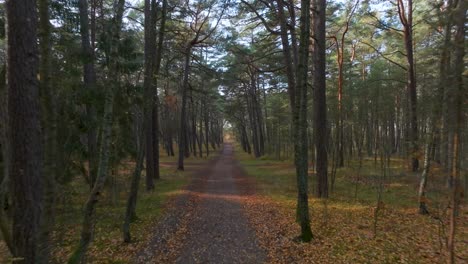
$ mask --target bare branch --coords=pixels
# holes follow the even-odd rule
[[[360,42],[362,43],[373,49],[373,50],[383,58],[393,64],[397,66],[406,71],[408,70],[407,67],[404,66],[387,57],[386,55],[381,52],[376,48],[370,44],[362,41]]]

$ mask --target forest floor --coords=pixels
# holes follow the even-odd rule
[[[88,263],[131,263],[133,257],[154,237],[150,231],[163,219],[170,207],[172,201],[183,194],[185,186],[190,183],[190,175],[202,168],[218,156],[215,150],[209,158],[191,157],[185,160],[185,171],[176,171],[176,157],[160,156],[161,165],[160,169],[161,179],[155,181],[155,190],[150,192],[145,190],[144,172],[141,178],[136,212],[138,219],[131,225],[132,243],[128,244],[122,242],[122,228],[131,177],[135,165],[135,161],[124,161],[112,171],[107,180],[105,188],[97,207],[94,239],[88,251]],[[54,263],[65,263],[78,243],[82,219],[82,208],[89,193],[89,187],[81,176],[76,176],[67,184],[61,187],[57,196],[55,227],[53,234],[53,252]],[[7,247],[0,237],[0,263],[11,263]]]
[[[427,202],[431,213],[428,217],[417,213],[417,187],[419,174],[407,173],[402,159],[393,158],[384,178],[379,163],[371,159],[364,159],[360,170],[357,161],[348,161],[345,167],[337,170],[334,186],[329,199],[322,200],[312,197],[315,189],[314,170],[310,171],[310,207],[312,230],[315,236],[311,243],[298,243],[299,225],[295,222],[296,184],[293,163],[289,160],[281,161],[265,157],[258,159],[240,151],[234,151],[231,144],[226,144],[220,155],[211,155],[210,159],[191,158],[186,161],[186,172],[176,172],[174,158],[162,158],[161,169],[162,179],[156,182],[156,191],[145,193],[143,179],[137,210],[138,220],[132,224],[132,235],[135,240],[130,244],[122,243],[121,228],[130,174],[134,164],[130,162],[109,180],[114,181],[106,191],[97,213],[98,217],[94,241],[89,251],[89,259],[93,263],[445,263],[447,253],[445,249],[448,232],[447,197],[444,174],[435,166],[429,177]],[[81,221],[81,208],[88,189],[78,177],[64,192],[73,192],[73,199],[59,202],[57,213],[57,231],[53,233],[56,244],[54,254],[58,263],[64,263],[78,241]],[[457,220],[456,247],[456,263],[468,263],[468,212],[466,204],[462,204]],[[0,241],[0,263],[4,263],[1,257],[5,250]],[[377,202],[380,188],[381,200]]]
[[[431,214],[427,216],[418,214],[417,189],[420,174],[407,173],[402,159],[392,159],[386,177],[381,177],[382,173],[379,162],[375,163],[373,159],[365,159],[360,170],[357,162],[351,161],[343,168],[337,170],[334,187],[329,199],[323,200],[314,198],[315,188],[314,170],[310,170],[309,201],[312,229],[315,239],[310,243],[298,243],[296,238],[301,230],[295,220],[295,210],[297,195],[295,172],[292,161],[278,161],[266,157],[258,159],[240,151],[235,155],[250,177],[256,181],[257,194],[249,197],[244,204],[249,220],[257,235],[260,245],[267,253],[268,263],[447,263],[446,239],[448,234],[447,190],[443,173],[436,167],[429,176],[427,203]],[[456,263],[468,263],[468,212],[466,204],[462,204],[457,220],[456,241]],[[381,199],[378,204],[379,186],[382,186]]]

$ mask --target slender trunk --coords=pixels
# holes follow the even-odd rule
[[[144,31],[144,47],[145,59],[144,82],[144,93],[146,98],[150,98],[144,106],[145,125],[146,134],[145,138],[146,144],[146,190],[149,191],[154,189],[155,165],[154,161],[153,140],[154,136],[153,125],[153,114],[152,116],[154,102],[152,101],[154,95],[153,86],[153,81],[154,63],[155,33],[153,27],[153,19],[155,19],[152,10],[152,3],[155,0],[145,0],[144,5],[145,24]]]
[[[249,118],[249,121],[252,132],[252,141],[254,152],[255,157],[257,158],[261,156],[260,151],[259,143],[257,126],[256,119],[256,113],[253,108],[253,103],[254,105],[253,98],[254,94],[253,96],[251,89],[253,88],[250,86],[246,86],[245,88],[247,92],[246,94],[247,110]]]
[[[123,238],[124,242],[131,242],[130,224],[136,217],[136,208],[140,178],[145,154],[145,147],[142,143],[138,148],[137,162],[134,171],[132,179],[130,193],[128,198],[126,212],[123,227]],[[142,132],[141,138],[143,139],[146,135],[145,131],[151,130],[150,126],[154,128],[153,150],[155,150],[153,155],[155,168],[154,175],[158,180],[159,178],[159,122],[158,118],[159,102],[157,91],[157,77],[154,78],[154,85],[155,89],[154,93],[154,103],[152,107],[151,97],[147,97],[144,104],[147,109],[152,108],[151,114],[153,119],[151,123],[146,122],[146,128]],[[163,12],[163,17],[159,35],[158,50],[154,63],[154,71],[156,76],[159,72],[162,52],[162,45],[164,33],[165,13],[167,4],[167,0],[164,0],[162,12]],[[154,22],[155,10],[151,13],[153,14],[152,22]],[[155,2],[152,3],[152,8],[155,9]],[[149,115],[149,111],[145,113]],[[145,117],[143,120],[147,120]]]
[[[282,46],[283,56],[286,67],[286,73],[288,85],[288,92],[290,101],[291,113],[293,113],[295,108],[295,97],[296,99],[295,92],[296,80],[294,74],[295,70],[293,62],[291,48],[289,42],[289,38],[287,22],[284,11],[284,4],[282,0],[277,0],[278,12],[278,17],[280,24],[280,34]]]
[[[463,108],[465,92],[463,80],[465,48],[465,30],[467,5],[468,5],[466,1],[459,0],[455,9],[456,13],[454,20],[456,27],[455,42],[454,40],[455,48],[454,75],[455,77],[456,97],[455,110],[456,116],[455,129],[453,135],[453,153],[451,177],[452,187],[449,218],[449,233],[447,245],[449,253],[448,263],[455,263],[455,246],[456,220],[461,193],[460,176],[460,163],[461,129],[463,126]]]
[[[206,103],[204,106],[205,109],[204,114],[204,119],[205,137],[205,147],[206,155],[209,156],[209,124],[208,111],[209,111],[206,106]]]
[[[158,85],[158,81],[161,63],[163,52],[163,46],[165,34],[165,27],[167,16],[167,0],[163,0],[161,12],[162,13],[161,22],[159,29],[156,49],[156,53],[154,57],[154,72],[153,77],[154,91],[153,117],[153,148],[154,171],[154,179],[160,179],[159,154],[159,132],[160,128],[159,115],[159,108]],[[156,14],[153,11],[154,20],[154,24],[155,22]]]
[[[433,144],[433,137],[432,133],[429,134],[429,138],[427,141],[425,145],[424,167],[421,177],[420,181],[418,194],[419,208],[419,213],[424,215],[429,214],[429,213],[426,202],[426,192],[427,178],[429,174],[431,164],[430,151]]]
[[[398,12],[403,28],[404,41],[406,52],[406,57],[408,65],[407,74],[407,89],[409,101],[409,135],[411,164],[412,171],[417,171],[419,167],[418,153],[419,151],[418,141],[417,108],[417,101],[416,80],[414,63],[413,40],[413,33],[412,29],[413,25],[412,21],[413,11],[413,0],[407,0],[407,6],[404,5],[403,0],[398,0]]]
[[[186,47],[185,54],[184,73],[182,86],[181,89],[182,100],[181,111],[180,127],[179,138],[179,149],[178,166],[178,170],[184,170],[184,157],[186,150],[186,120],[187,122],[186,113],[186,109],[187,91],[189,83],[188,76],[189,78],[190,65],[190,61],[192,46],[189,42]]]
[[[36,0],[16,0],[6,2],[6,12],[8,21],[7,44],[8,48],[7,59],[7,68],[9,135],[10,142],[9,173],[11,181],[12,204],[13,212],[12,235],[13,257],[21,260],[16,263],[36,263],[38,256],[39,232],[43,204],[42,193],[43,182],[42,175],[42,143],[39,92],[39,86],[37,78],[38,71],[37,20]]]
[[[198,142],[200,157],[203,157],[203,139],[204,141],[203,132],[203,124],[202,126],[203,120],[203,108],[201,102],[200,103],[200,109],[199,113],[200,117],[199,122],[199,133]]]
[[[96,180],[90,194],[84,207],[82,228],[80,242],[68,261],[68,263],[84,263],[87,250],[92,240],[94,231],[95,219],[95,208],[107,178],[108,166],[110,154],[114,108],[114,97],[119,84],[117,80],[117,84],[108,84],[104,102],[104,108],[103,125],[100,150],[99,155],[99,161]],[[115,74],[119,74],[119,68],[117,60],[118,45],[124,10],[125,0],[119,0],[117,6],[112,28],[110,39],[112,45],[110,50],[109,71]]]
[[[139,145],[138,148],[137,160],[135,168],[133,174],[131,183],[130,192],[127,202],[126,212],[125,214],[123,228],[122,227],[123,233],[123,240],[127,243],[131,242],[130,223],[134,221],[136,217],[136,208],[138,193],[140,179],[141,175],[141,171],[143,170],[143,166],[145,153],[145,147],[142,140]],[[145,137],[145,128],[141,132],[141,138],[143,139]],[[148,125],[148,123],[145,124]]]
[[[84,87],[89,95],[95,92],[96,81],[96,77],[94,65],[94,50],[90,42],[88,11],[88,0],[79,0],[80,31],[81,35],[82,60],[83,64],[83,73]],[[96,110],[91,99],[86,104],[86,112],[88,121],[87,138],[88,152],[89,172],[88,177],[90,188],[92,188],[96,179],[97,167],[98,144],[97,143],[97,125]]]
[[[110,153],[110,143],[112,135],[113,111],[114,92],[110,88],[106,92],[105,105],[103,121],[103,128],[99,158],[98,171],[96,181],[84,207],[83,218],[80,242],[78,246],[73,253],[69,260],[69,263],[86,263],[85,258],[87,250],[93,239],[95,220],[95,206],[98,201],[106,180],[108,172],[108,165]]]
[[[254,78],[253,83],[254,92],[253,95],[253,101],[254,109],[256,117],[256,124],[258,128],[259,135],[258,140],[259,138],[259,151],[261,156],[265,155],[265,134],[263,122],[263,116],[260,105],[258,95],[258,83],[257,83]]]
[[[343,112],[342,108],[343,86],[344,79],[343,74],[344,50],[344,39],[346,32],[348,29],[348,22],[346,25],[345,31],[342,35],[341,42],[341,46],[336,39],[335,44],[337,46],[337,50],[338,78],[338,110],[337,133],[337,138],[335,145],[336,145],[337,157],[337,164],[340,168],[344,166],[343,133]]]
[[[316,131],[315,134],[316,156],[316,173],[318,181],[317,188],[317,196],[321,198],[328,198],[328,183],[327,170],[328,166],[327,147],[327,117],[326,94],[325,66],[326,62],[325,55],[326,48],[325,43],[325,36],[326,0],[313,0],[314,5],[313,10],[314,18],[313,33],[315,31],[313,52],[314,54],[313,58],[314,70],[313,80],[314,96],[314,127]]]
[[[307,95],[308,87],[307,83],[308,75],[309,42],[310,34],[310,0],[302,0],[301,5],[300,30],[300,37],[299,60],[297,71],[296,108],[294,114],[294,122],[295,160],[297,183],[298,192],[297,203],[297,217],[301,227],[301,240],[306,242],[310,241],[313,237],[310,225],[310,221],[308,199],[308,148],[307,125]]]
[[[449,171],[450,166],[448,156],[449,158],[449,145],[450,147],[449,133],[452,113],[449,111],[451,104],[450,105],[451,98],[450,93],[451,89],[449,89],[451,80],[450,76],[451,68],[451,57],[450,46],[452,34],[451,30],[452,28],[452,0],[447,1],[446,9],[444,37],[444,43],[442,48],[441,57],[440,67],[439,72],[440,73],[439,80],[439,88],[441,93],[442,103],[441,101],[443,114],[442,117],[442,127],[440,135],[441,139],[441,161],[444,168]]]

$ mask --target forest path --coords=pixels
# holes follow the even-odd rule
[[[186,193],[177,198],[169,208],[166,218],[162,220],[154,232],[154,237],[150,244],[137,257],[137,263],[249,263],[261,263],[265,260],[266,254],[258,245],[254,230],[250,228],[248,221],[243,211],[242,201],[250,196],[253,192],[252,184],[248,181],[240,166],[233,156],[233,148],[231,144],[225,143],[221,154],[204,168],[193,175],[192,182],[187,188]]]

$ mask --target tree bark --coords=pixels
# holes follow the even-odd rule
[[[432,129],[428,137],[427,141],[425,145],[424,167],[423,170],[420,180],[418,195],[419,207],[419,213],[424,215],[429,214],[429,213],[426,202],[426,192],[427,178],[430,171],[431,161],[431,155],[430,151],[433,145],[433,134]],[[431,121],[430,126],[432,126],[432,122]]]
[[[159,108],[158,85],[159,75],[161,64],[162,57],[163,53],[163,47],[165,35],[165,29],[167,17],[167,0],[163,0],[162,4],[161,15],[161,23],[159,29],[157,41],[156,52],[154,58],[154,71],[153,78],[154,90],[153,119],[153,147],[154,173],[154,179],[160,179],[159,154],[159,132],[160,128],[159,115]],[[154,17],[154,24],[156,21],[156,7],[153,13]]]
[[[89,97],[94,93],[96,84],[96,77],[94,65],[94,50],[90,42],[88,8],[88,0],[79,0],[80,31],[81,35],[81,41],[83,68],[83,73],[84,87]],[[87,134],[88,155],[89,169],[89,180],[90,188],[92,188],[96,179],[98,147],[97,140],[97,125],[96,110],[91,99],[86,104],[86,112],[88,121]]]
[[[11,209],[10,202],[10,198],[11,194],[10,189],[10,181],[9,168],[10,164],[9,160],[10,156],[8,130],[9,126],[8,117],[8,106],[6,74],[6,65],[4,65],[0,72],[0,121],[2,125],[0,128],[0,142],[2,154],[3,175],[0,184],[0,233],[11,254],[13,252],[12,235],[12,231],[10,225],[9,213]]]
[[[407,89],[409,101],[409,131],[411,166],[412,171],[417,171],[419,167],[418,153],[419,151],[418,138],[417,95],[415,70],[414,63],[413,40],[413,17],[413,0],[407,0],[407,4],[406,8],[402,0],[398,0],[398,12],[403,28],[404,41],[406,52],[406,57],[408,65],[407,72]]]
[[[36,0],[9,0],[5,2],[8,22],[7,42],[8,48],[7,60],[8,106],[10,147],[10,170],[13,216],[12,234],[13,256],[20,259],[17,263],[36,263],[38,255],[38,238],[43,202],[42,192],[43,188],[42,171],[42,140],[40,112],[39,87],[37,78],[38,68],[37,26],[38,22]]]
[[[315,131],[316,161],[317,191],[317,196],[320,198],[328,198],[328,182],[327,171],[328,167],[327,146],[327,117],[325,68],[326,62],[325,53],[326,49],[325,42],[326,2],[325,0],[313,0],[313,16],[314,14],[313,32],[315,33],[313,51],[313,63],[314,67],[313,74],[314,104],[314,127]]]
[[[55,195],[57,167],[56,160],[58,159],[57,126],[56,127],[57,118],[55,108],[55,101],[53,89],[50,84],[51,56],[50,28],[49,15],[49,0],[40,0],[38,9],[40,21],[39,25],[40,53],[41,58],[39,71],[40,77],[40,90],[42,105],[42,113],[44,145],[44,172],[43,176],[44,186],[43,194],[44,198],[44,205],[40,235],[40,248],[37,263],[48,263],[50,257],[51,245],[50,237],[54,221],[55,214],[54,210],[55,202]]]
[[[152,12],[152,3],[155,0],[145,0],[144,5],[144,14],[145,18],[144,25],[144,52],[145,56],[144,83],[144,92],[146,100],[144,106],[145,126],[146,134],[145,138],[146,144],[146,190],[149,191],[154,189],[155,166],[154,160],[153,141],[154,136],[153,125],[153,114],[152,116],[154,102],[153,101],[154,96],[153,85],[154,62],[155,40],[156,42],[155,33],[153,27],[154,12]]]
[[[455,129],[453,135],[453,153],[451,177],[452,189],[449,216],[449,232],[447,244],[447,248],[449,252],[448,263],[452,264],[455,263],[455,246],[456,220],[461,193],[460,178],[460,149],[461,129],[463,126],[463,109],[465,92],[463,80],[465,48],[465,30],[467,5],[466,1],[458,0],[454,11],[455,13],[454,20],[456,27],[456,31],[454,43],[455,47],[455,52],[454,71],[456,92],[455,107],[456,118]]]
[[[296,99],[296,109],[293,118],[295,141],[295,161],[298,193],[297,202],[297,217],[301,227],[301,240],[306,242],[310,241],[313,237],[310,225],[310,221],[308,199],[308,145],[307,122],[307,93],[308,87],[307,83],[308,75],[309,48],[310,28],[310,0],[301,0],[300,35],[299,58],[297,69],[297,79]]]
[[[282,0],[277,0],[278,10],[278,17],[280,25],[280,34],[282,46],[283,56],[285,63],[285,67],[288,84],[288,92],[290,100],[291,113],[293,114],[295,107],[295,102],[296,98],[295,93],[296,81],[294,71],[295,73],[295,68],[293,64],[292,54],[291,49],[289,42],[289,37],[286,17],[284,13],[284,4]]]
[[[450,79],[451,65],[451,57],[450,46],[452,35],[451,28],[452,30],[452,0],[448,0],[445,9],[445,16],[444,39],[444,43],[442,47],[439,74],[439,97],[444,99],[440,102],[442,114],[440,137],[439,136],[440,146],[441,165],[447,170],[450,167],[448,163],[449,145],[449,133],[450,119],[449,106],[451,105],[449,102],[450,85],[451,77]]]
[[[182,101],[181,108],[181,112],[179,140],[179,147],[178,166],[178,170],[184,170],[184,157],[186,150],[186,129],[187,131],[186,124],[187,119],[186,116],[186,109],[187,91],[189,83],[190,61],[192,49],[191,43],[188,43],[185,50],[184,72],[182,85],[181,89]]]

